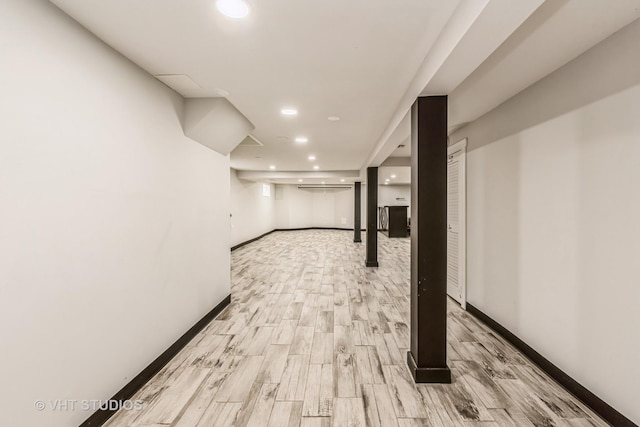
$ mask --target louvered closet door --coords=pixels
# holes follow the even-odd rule
[[[463,284],[460,265],[461,260],[460,223],[462,215],[461,210],[462,205],[460,202],[462,179],[461,181],[461,151],[448,156],[447,181],[447,220],[448,224],[447,239],[447,294],[463,305],[462,288]]]

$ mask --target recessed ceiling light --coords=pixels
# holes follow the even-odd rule
[[[384,180],[386,181],[384,182],[388,182],[391,180],[388,178]]]
[[[324,185],[325,183],[325,181],[323,181],[320,183]]]
[[[303,179],[298,179],[298,182],[303,182]]]
[[[390,183],[386,182],[385,181],[384,185],[388,185]]]
[[[275,165],[271,165],[270,164],[269,169],[274,170],[276,169],[276,166]]]
[[[313,168],[313,169],[318,170],[319,168],[319,166],[318,165],[314,165]]]
[[[340,182],[345,182],[345,179],[340,179]]]
[[[281,111],[282,114],[288,116],[296,116],[298,113],[297,109],[293,108],[283,108]]]
[[[317,159],[316,158],[315,155],[309,155],[308,158],[309,161],[313,161]]]
[[[336,116],[329,116],[328,119],[330,121],[339,121],[340,119],[340,117]]]
[[[309,138],[301,136],[300,137],[296,137],[295,140],[296,143],[307,143]]]
[[[393,174],[389,176],[393,179],[397,177],[395,176],[397,175]]]
[[[250,11],[249,5],[245,1],[241,0],[216,0],[216,6],[219,12],[228,17],[237,19],[247,17]]]

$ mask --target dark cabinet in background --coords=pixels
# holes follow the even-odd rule
[[[388,220],[388,237],[407,237],[408,233],[407,212],[408,206],[384,206],[386,211]]]

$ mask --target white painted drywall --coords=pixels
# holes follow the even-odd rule
[[[47,1],[2,1],[0,17],[0,139],[0,327],[2,362],[0,366],[0,426],[76,426],[92,414],[81,409],[53,411],[49,401],[59,399],[108,399],[229,294],[229,178],[228,159],[183,136],[179,118],[183,102],[180,97],[83,29]],[[43,411],[35,410],[34,401],[43,399],[48,407]]]
[[[378,192],[378,206],[385,206],[404,205],[409,206],[407,211],[410,216],[411,196],[411,185],[380,185]]]
[[[231,169],[230,175],[231,193],[231,240],[230,245],[233,246],[257,237],[274,229],[276,212],[275,203],[275,194],[274,185],[265,183],[249,181],[238,179],[236,170]],[[267,197],[263,195],[263,185],[268,185],[270,188],[270,196]]]
[[[638,398],[640,343],[638,302],[640,298],[640,199],[638,188],[640,178],[640,25],[637,21],[451,137],[452,143],[468,136],[470,150],[467,160],[467,258],[468,301],[510,330],[561,369],[636,423],[640,422]]]
[[[295,185],[276,185],[276,228],[287,229],[293,228],[322,227],[353,228],[354,200],[354,188],[338,189],[302,189]]]
[[[251,122],[225,98],[191,98],[185,99],[184,104],[183,129],[185,134],[194,140],[224,155],[228,154],[242,142],[249,134],[255,128]]]
[[[306,189],[300,188],[296,185],[280,185],[276,186],[276,228],[283,229],[314,227],[332,227],[352,229],[354,224],[354,188],[342,189]],[[405,204],[410,206],[410,185],[386,186],[382,185],[378,187],[378,206]],[[366,228],[366,208],[367,186],[363,184],[361,188],[361,228]],[[396,200],[399,198],[405,198],[407,202]]]

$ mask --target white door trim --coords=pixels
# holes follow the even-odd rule
[[[458,151],[463,150],[464,150],[466,154],[467,140],[467,138],[465,138],[448,147],[448,155],[450,155]]]
[[[466,298],[467,294],[466,283],[466,157],[467,137],[448,147],[447,156],[460,152],[460,156],[459,161],[460,165],[459,170],[459,178],[461,183],[461,187],[459,193],[460,214],[459,223],[459,270],[460,276],[461,304],[462,308],[466,310]]]

